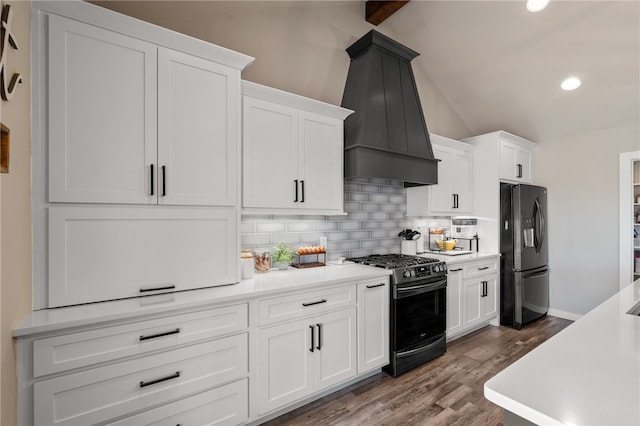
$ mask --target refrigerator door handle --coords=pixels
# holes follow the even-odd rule
[[[534,244],[536,249],[536,253],[541,251],[543,244],[545,229],[545,224],[544,215],[538,199],[536,199],[534,205],[534,227],[535,231],[534,240]]]

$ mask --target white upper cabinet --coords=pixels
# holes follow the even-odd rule
[[[518,144],[500,139],[499,146],[500,168],[500,179],[506,181],[511,181],[521,183],[532,183],[532,170],[533,148],[524,144]]]
[[[438,181],[437,185],[431,185],[407,188],[407,216],[452,216],[471,213],[473,205],[473,194],[472,169],[473,165],[472,148],[469,144],[457,141],[436,135],[430,135],[435,158],[439,160],[438,167]]]
[[[207,205],[221,205],[228,206],[237,204],[237,187],[238,133],[238,112],[240,107],[239,84],[239,73],[230,67],[172,50],[159,48],[158,59],[158,142],[159,204]]]
[[[73,20],[50,14],[48,27],[49,69],[49,139],[49,201],[56,202],[155,203],[155,198],[150,196],[149,165],[157,161],[157,117],[156,113],[157,95],[157,49],[155,45]]]
[[[49,18],[49,202],[58,202],[199,205],[231,206],[237,204],[237,165],[238,151],[239,73],[236,69],[211,61],[168,49],[111,31],[51,14]]]
[[[242,206],[244,212],[279,214],[343,214],[343,121],[352,111],[253,83],[243,81],[243,187]]]

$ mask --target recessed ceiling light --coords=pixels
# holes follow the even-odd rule
[[[581,80],[576,77],[570,77],[566,79],[561,83],[561,88],[566,91],[571,91],[577,89],[581,84]]]
[[[550,0],[528,0],[526,5],[527,9],[531,12],[537,12],[542,10],[548,5],[549,1]]]

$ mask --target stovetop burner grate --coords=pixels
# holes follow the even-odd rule
[[[421,257],[417,256],[397,254],[386,254],[384,255],[373,255],[362,257],[347,259],[356,263],[379,267],[389,269],[408,267],[440,262],[438,259]]]

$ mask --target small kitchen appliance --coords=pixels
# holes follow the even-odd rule
[[[465,217],[453,217],[451,220],[451,236],[455,239],[459,238],[466,239],[473,239],[477,232],[477,218]]]
[[[447,268],[445,263],[437,259],[395,254],[375,255],[347,259],[357,263],[391,270],[390,319],[390,364],[384,368],[386,372],[395,377],[445,353],[446,349],[446,302]]]

